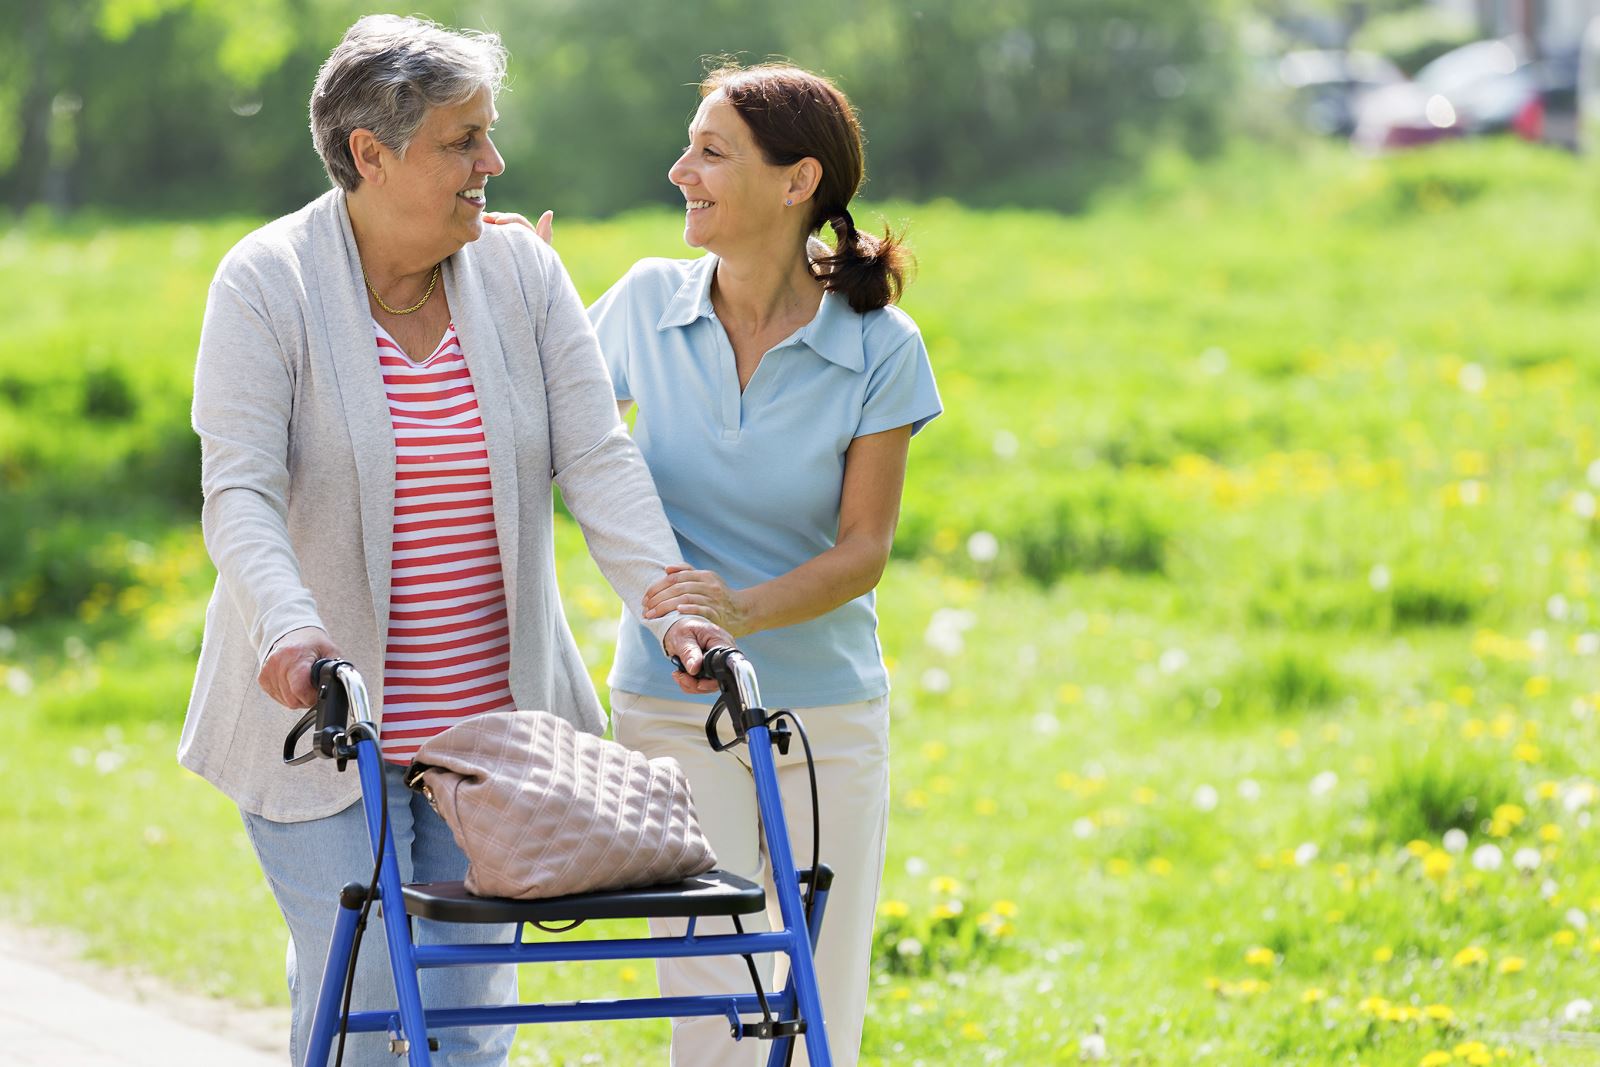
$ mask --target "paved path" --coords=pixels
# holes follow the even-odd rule
[[[146,978],[100,969],[78,961],[76,952],[68,940],[0,924],[0,1060],[8,1067],[285,1067],[287,1060],[287,1012],[283,1010],[241,1010],[221,1001],[175,993]]]

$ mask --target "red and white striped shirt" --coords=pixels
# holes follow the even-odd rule
[[[375,322],[378,355],[394,428],[396,464],[389,626],[385,659],[381,749],[386,760],[408,763],[422,742],[471,714],[514,708],[508,680],[510,642],[506,599],[495,527],[487,450],[475,390],[452,322],[434,353],[424,363],[413,363],[382,326]]]

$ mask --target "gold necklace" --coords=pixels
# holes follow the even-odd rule
[[[386,304],[382,298],[372,286],[363,266],[362,271],[364,280],[370,293],[383,310],[394,315],[409,315],[419,310],[426,304],[435,288],[440,276],[440,265],[436,264],[432,272],[430,282],[425,292],[417,302],[408,308],[402,309],[393,308]]]

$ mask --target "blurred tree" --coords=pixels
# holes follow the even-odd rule
[[[664,179],[698,98],[694,86],[717,54],[732,54],[747,62],[780,55],[835,77],[858,105],[867,131],[872,194],[1072,208],[1096,188],[1133,170],[1152,147],[1175,142],[1201,152],[1221,138],[1234,69],[1234,22],[1246,0],[915,0],[816,0],[806,5],[752,5],[739,0],[686,0],[669,6],[610,0],[484,0],[422,5],[422,12],[448,25],[497,29],[512,51],[512,76],[498,139],[510,165],[496,203],[589,215],[677,198]],[[291,209],[327,187],[305,129],[306,100],[320,61],[365,5],[352,0],[0,0],[0,197],[17,208],[41,201],[192,214],[222,210],[258,213]]]

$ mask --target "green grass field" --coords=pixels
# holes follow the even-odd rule
[[[1600,184],[1572,158],[1514,145],[1472,144],[1376,162],[1316,151],[1296,160],[1245,152],[1203,169],[1172,159],[1083,218],[899,204],[922,265],[904,303],[928,337],[948,413],[915,442],[900,536],[879,600],[894,679],[893,821],[866,1049],[869,1064],[1067,1063],[1097,1031],[1120,1064],[1587,1064],[1600,1047],[1600,882],[1596,747],[1600,740],[1600,448],[1594,414],[1600,402]],[[281,1003],[282,928],[228,803],[172,761],[212,572],[199,541],[188,389],[205,287],[217,259],[251,220],[149,225],[82,220],[21,225],[0,240],[0,702],[9,737],[0,750],[0,905],[10,919],[88,931],[98,956],[245,1002]],[[679,254],[675,216],[647,212],[601,224],[558,223],[558,246],[591,299],[640,254]],[[517,1064],[664,1062],[664,1024],[524,1029]],[[597,681],[604,677],[617,607],[563,519],[561,565],[566,604]],[[527,991],[562,998],[648,991],[649,966],[570,966],[524,976]]]

